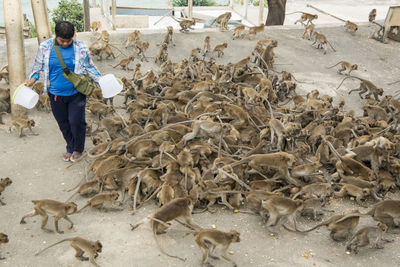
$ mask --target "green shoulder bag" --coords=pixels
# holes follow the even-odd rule
[[[62,67],[63,71],[63,75],[67,80],[71,82],[76,90],[81,93],[87,96],[90,96],[96,87],[94,80],[88,75],[86,74],[82,74],[80,75],[73,72],[68,69],[64,62],[59,49],[58,44],[57,45],[55,41],[54,45],[55,51],[57,55],[57,57]]]

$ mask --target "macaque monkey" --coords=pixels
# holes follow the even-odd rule
[[[334,192],[334,195],[337,197],[343,198],[345,196],[352,196],[356,198],[356,202],[360,205],[364,207],[366,207],[367,206],[363,204],[362,200],[364,200],[370,195],[372,195],[371,190],[370,188],[361,188],[352,184],[344,184],[339,192]]]
[[[167,61],[168,59],[168,48],[167,44],[163,43],[161,46],[159,53],[157,54],[155,58],[155,62],[156,64],[159,63],[160,65]]]
[[[168,222],[178,218],[183,217],[187,225],[195,229],[201,229],[201,227],[197,225],[193,222],[192,216],[193,204],[191,198],[187,197],[188,198],[177,198],[169,202],[156,211],[153,215],[149,217],[153,234],[158,247],[162,253],[170,257],[176,258],[185,261],[185,259],[166,253],[162,248],[157,238],[157,234],[163,233],[169,226]],[[133,226],[131,224],[131,230],[136,229],[139,225],[143,224],[146,219]]]
[[[9,242],[8,236],[6,234],[2,233],[0,233],[0,244],[5,244]],[[5,257],[1,257],[0,255],[0,260],[2,260],[6,259]]]
[[[307,26],[305,27],[304,32],[302,38],[304,39],[306,36],[308,40],[311,40],[311,37],[313,33],[315,28],[315,24],[313,24],[312,22]]]
[[[31,212],[23,216],[19,224],[25,224],[25,218],[29,217],[33,217],[37,215],[41,215],[42,219],[41,229],[47,232],[53,232],[52,230],[45,228],[48,220],[48,213],[54,215],[54,220],[55,228],[56,232],[61,234],[65,232],[59,230],[58,226],[58,222],[62,217],[70,223],[69,229],[72,229],[74,223],[69,219],[68,215],[73,214],[77,212],[77,205],[73,202],[67,202],[67,203],[51,200],[46,199],[44,200],[33,200],[32,202],[34,205],[34,210]]]
[[[102,118],[102,117],[106,117],[106,115],[113,114],[115,111],[114,107],[103,103],[98,101],[96,101],[94,102],[88,103],[87,108],[88,111],[94,115],[98,115],[99,120],[103,119]]]
[[[103,52],[107,54],[106,60],[107,59],[111,56],[115,59],[116,58],[109,44],[106,42],[102,40],[98,40],[94,42],[88,47],[92,56],[93,56],[97,55],[99,58],[99,60],[102,60],[102,54]]]
[[[392,242],[395,240],[389,240],[383,239],[383,234],[387,232],[388,228],[385,224],[379,222],[378,226],[366,226],[357,231],[351,238],[347,244],[345,248],[346,252],[350,252],[354,251],[357,255],[359,247],[364,247],[370,244],[372,245],[372,248],[378,249],[382,249],[384,248],[382,244],[379,244],[380,241]]]
[[[358,30],[358,28],[357,24],[354,23],[348,20],[345,23],[344,28],[345,26],[345,29],[353,34]]]
[[[358,65],[356,64],[350,64],[349,62],[345,61],[341,61],[336,64],[330,67],[327,67],[327,69],[333,68],[334,67],[340,64],[341,68],[339,70],[338,68],[338,73],[341,74],[342,74],[342,72],[347,70],[349,72],[345,75],[350,75],[353,70],[357,70],[358,69]]]
[[[389,228],[398,227],[400,226],[400,200],[395,200],[387,199],[389,200],[384,200],[379,202],[373,206],[373,207],[367,214],[367,215],[371,215],[374,220],[382,223],[387,225]]]
[[[210,36],[206,36],[204,40],[203,51],[203,56],[205,57],[207,53],[211,51]]]
[[[321,216],[324,215],[324,211],[333,212],[335,211],[329,210],[323,208],[324,204],[322,200],[318,198],[310,198],[303,201],[303,206],[304,204],[303,210],[301,210],[301,215],[304,216],[310,216],[314,220],[321,221]]]
[[[325,204],[328,196],[331,195],[331,184],[329,183],[312,183],[314,184],[309,184],[304,186],[301,190],[292,197],[292,199],[296,199],[299,196],[304,196],[305,199],[314,197],[319,199]]]
[[[213,55],[215,53],[217,53],[217,57],[222,57],[220,56],[224,55],[224,49],[227,48],[228,44],[227,43],[223,43],[223,44],[216,45],[213,51]]]
[[[96,33],[102,26],[102,25],[101,21],[94,21],[92,22],[91,22],[90,26],[90,30],[94,33]]]
[[[12,180],[8,177],[4,177],[6,178],[1,178],[0,183],[0,196],[3,191],[4,191],[6,187],[12,184]],[[5,203],[0,199],[1,206],[2,205],[6,205],[6,203]]]
[[[301,211],[303,208],[303,200],[293,200],[289,198],[277,196],[272,196],[262,201],[262,209],[267,211],[268,216],[267,225],[266,225],[269,230],[271,226],[277,226],[281,218],[284,218],[287,222],[287,220],[291,220],[293,224],[295,230],[298,231],[296,223],[296,219],[297,211]],[[261,211],[261,217],[265,217],[264,211]],[[285,227],[285,228],[290,230],[289,228]],[[281,221],[280,223],[285,223]]]
[[[218,23],[220,27],[220,31],[227,30],[228,30],[228,23],[232,15],[232,13],[230,12],[226,12],[226,13],[219,15],[210,26],[211,26],[215,23]]]
[[[201,48],[197,47],[197,48],[192,49],[190,53],[189,60],[189,61],[196,62],[198,60],[198,56],[201,51]]]
[[[280,152],[282,149],[282,143],[284,135],[286,135],[287,130],[286,129],[282,122],[279,120],[274,118],[273,111],[270,102],[267,100],[266,100],[269,106],[270,116],[271,116],[269,121],[268,123],[271,135],[271,147],[274,143],[274,138],[276,133],[278,139],[277,142],[277,147]]]
[[[255,38],[257,33],[264,33],[265,37],[266,36],[265,31],[265,24],[263,23],[258,26],[254,26],[249,28],[249,30],[248,34],[250,39],[254,39]],[[252,36],[253,38],[250,37]]]
[[[145,50],[146,52],[149,47],[149,42],[147,41],[142,42],[140,39],[136,41],[133,46],[137,53],[137,56],[141,56],[141,61],[145,60],[146,62],[148,61],[145,55]]]
[[[170,17],[172,18],[180,24],[178,25],[182,28],[179,31],[183,33],[189,32],[189,30],[193,30],[195,29],[191,27],[196,24],[196,20],[194,18],[192,19],[183,19],[179,20],[177,19],[173,16]]]
[[[369,22],[371,22],[375,21],[377,13],[376,9],[372,9],[369,14]]]
[[[376,180],[377,176],[375,172],[358,161],[349,157],[343,156],[340,155],[329,141],[326,141],[331,150],[335,155],[339,161],[336,163],[336,167],[339,174],[344,174],[342,173],[347,172],[353,175],[357,175],[362,176],[366,178],[370,181]]]
[[[134,56],[132,55],[128,57],[121,60],[117,65],[111,67],[116,68],[117,66],[121,66],[122,69],[126,71],[133,70],[129,68],[129,64],[134,60]]]
[[[334,215],[327,220],[320,223],[310,229],[300,232],[309,232],[318,228],[322,226],[326,226],[331,231],[330,236],[333,240],[338,241],[343,241],[347,239],[357,226],[359,222],[360,216],[358,210],[357,210],[345,215],[339,215],[341,214]]]
[[[326,54],[327,50],[327,43],[331,47],[334,52],[336,52],[336,51],[331,44],[327,39],[325,35],[321,33],[315,31],[314,34],[315,38],[314,43],[311,44],[313,45],[317,43],[317,48],[320,49],[324,49],[324,54]]]
[[[236,26],[234,29],[233,39],[232,37],[233,41],[234,40],[238,38],[239,38],[243,39],[244,37],[245,25],[239,25],[241,26]]]
[[[360,98],[363,99],[362,93],[363,94],[368,92],[369,93],[365,96],[370,96],[373,94],[375,98],[375,100],[379,101],[379,96],[382,96],[384,92],[384,89],[379,87],[378,87],[370,81],[354,76],[348,76],[344,78],[340,84],[336,89],[336,90],[340,88],[340,87],[347,78],[355,78],[359,80],[360,80],[360,85],[358,89],[354,89],[350,90],[348,94],[350,95],[353,91],[360,91],[359,94]]]
[[[86,205],[76,212],[78,213],[80,212],[87,207],[90,206],[94,208],[100,209],[102,212],[104,208],[104,204],[108,204],[111,208],[119,210],[123,209],[122,208],[114,206],[114,202],[119,199],[119,194],[116,190],[111,192],[99,193],[91,198]]]
[[[28,128],[32,134],[33,135],[39,135],[35,133],[34,133],[32,129],[35,125],[35,121],[32,119],[29,120],[21,118],[13,118],[11,124],[13,125],[9,127],[9,131],[11,132],[11,128],[15,127],[19,133],[19,137],[20,137],[24,136],[23,131],[24,128]]]
[[[96,263],[95,258],[99,255],[97,254],[102,252],[102,245],[100,241],[92,241],[79,237],[73,237],[75,238],[70,238],[64,239],[49,246],[36,253],[35,256],[39,255],[46,250],[50,248],[66,241],[70,241],[70,246],[76,251],[75,256],[78,259],[82,261],[86,261],[90,260],[90,262],[94,265],[98,267],[100,267],[101,266]],[[85,253],[90,257],[83,257],[84,253]]]
[[[201,266],[204,266],[209,256],[215,259],[219,259],[216,255],[211,255],[214,251],[217,246],[221,246],[220,256],[226,260],[232,263],[235,267],[237,264],[226,256],[226,252],[232,242],[240,242],[240,233],[232,229],[230,232],[224,232],[214,229],[204,229],[194,234],[195,241],[203,253],[201,264]]]
[[[133,46],[136,41],[140,39],[141,35],[140,31],[138,30],[134,30],[133,32],[129,34],[125,43],[125,48],[130,47],[128,46]]]
[[[230,164],[233,167],[237,166],[243,163],[247,163],[252,168],[260,172],[263,166],[279,170],[272,179],[279,177],[281,177],[286,180],[289,184],[293,184],[297,186],[300,186],[299,182],[298,182],[290,176],[288,168],[293,166],[296,161],[296,157],[291,154],[284,152],[274,152],[276,153],[262,154],[255,154],[245,158],[237,162]]]
[[[299,22],[304,25],[306,26],[307,25],[310,23],[312,23],[313,20],[318,19],[318,15],[316,14],[312,14],[304,12],[299,11],[295,11],[297,12],[294,12],[286,14],[287,15],[293,14],[296,13],[302,13],[301,17],[293,24],[297,24]],[[304,24],[305,21],[307,21],[307,24]]]
[[[168,26],[167,28],[167,32],[164,36],[163,41],[162,40],[161,44],[157,44],[157,46],[159,46],[165,44],[168,46],[170,44],[172,44],[174,47],[175,45],[172,41],[173,32],[173,28],[172,26]]]

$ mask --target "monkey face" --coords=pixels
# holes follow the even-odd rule
[[[35,121],[33,120],[29,120],[28,123],[29,126],[34,127],[35,125]]]
[[[240,242],[240,233],[234,230],[231,230],[230,233],[230,235],[232,242]]]
[[[115,200],[117,200],[119,197],[119,193],[117,191],[113,191],[111,194],[112,198]]]
[[[92,247],[97,253],[101,253],[102,251],[102,245],[100,241],[96,241]]]
[[[366,197],[370,195],[371,190],[367,188],[366,188],[362,190],[364,198],[365,197]]]
[[[8,177],[4,178],[1,179],[1,184],[6,185],[7,186],[12,184],[12,180]]]
[[[2,233],[0,233],[0,244],[4,244],[9,242],[8,236],[6,234]]]
[[[77,204],[76,204],[73,202],[68,202],[66,206],[67,215],[68,214],[72,214],[76,212],[77,210]]]

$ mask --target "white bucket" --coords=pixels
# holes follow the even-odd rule
[[[108,98],[113,97],[122,91],[123,88],[123,84],[121,80],[117,78],[112,74],[106,74],[99,79],[99,84],[104,98]]]
[[[15,91],[12,99],[12,103],[20,105],[28,109],[32,109],[37,104],[39,97],[37,93],[26,86],[26,83],[22,83]]]

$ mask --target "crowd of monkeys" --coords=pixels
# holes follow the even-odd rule
[[[304,97],[296,93],[296,80],[291,73],[274,71],[274,49],[278,44],[277,40],[259,39],[251,56],[234,63],[216,64],[213,55],[222,56],[226,44],[218,45],[211,52],[209,35],[204,39],[204,48],[194,48],[187,59],[174,64],[168,57],[168,47],[174,46],[172,26],[168,29],[154,62],[160,65],[158,74],[150,70],[142,75],[140,63],[136,65],[131,78],[124,77],[123,108],[127,114],[120,114],[111,100],[102,99],[100,88],[87,100],[87,111],[93,115],[88,120],[88,133],[94,145],[87,153],[87,158],[92,160],[85,176],[73,190],[78,189],[64,202],[49,200],[33,200],[34,210],[21,218],[23,224],[26,218],[38,215],[42,217],[41,229],[53,232],[46,227],[49,214],[54,216],[55,230],[59,233],[58,221],[62,218],[74,225],[68,216],[90,207],[98,209],[110,208],[122,210],[127,201],[134,212],[145,203],[155,198],[160,208],[151,215],[131,227],[132,231],[148,220],[158,246],[164,254],[182,260],[186,259],[166,253],[157,241],[157,235],[166,231],[171,226],[169,222],[183,218],[188,230],[169,229],[191,233],[203,253],[201,265],[208,263],[208,258],[219,259],[214,253],[217,246],[221,247],[220,255],[226,260],[237,266],[225,253],[232,242],[240,242],[240,234],[236,231],[225,232],[214,229],[204,229],[193,221],[192,213],[214,212],[213,204],[222,204],[231,210],[260,216],[269,231],[275,234],[281,224],[289,231],[308,232],[322,226],[329,228],[331,238],[336,241],[348,241],[345,247],[347,252],[358,252],[358,248],[370,244],[376,248],[383,248],[384,234],[390,229],[400,226],[400,200],[386,198],[388,191],[397,192],[400,185],[400,136],[398,126],[400,102],[369,81],[360,78],[360,98],[365,94],[364,115],[358,118],[353,110],[346,112],[343,97],[335,105],[332,97],[313,90]],[[368,213],[362,213],[357,210],[343,214],[337,214],[309,229],[301,230],[296,225],[296,216],[309,216],[314,220],[320,221],[325,212],[332,212],[324,207],[333,196],[338,198],[351,197],[362,207],[367,207],[366,200],[376,201]],[[35,254],[67,240],[76,251],[76,257],[81,260],[88,260],[96,266],[95,258],[102,250],[102,242],[77,237],[64,239]],[[116,65],[129,72],[129,63],[135,59],[147,60],[145,53],[150,43],[141,40],[140,31],[136,30],[127,37],[125,48],[133,47],[134,53]],[[107,31],[103,30],[98,40],[90,46],[91,53],[102,59],[102,53],[113,56]],[[233,39],[248,37],[253,40],[259,32],[264,33],[264,25],[249,28],[248,32],[241,26],[234,29]],[[321,46],[325,44],[311,25],[316,16],[303,13],[299,22],[308,22],[303,37],[314,35]],[[34,121],[20,118],[12,122],[22,136],[23,129],[34,127]],[[370,216],[379,223],[375,226],[365,226],[356,231],[360,217]],[[348,71],[343,83],[358,66],[342,60],[338,72]],[[228,12],[218,17],[215,22],[225,31],[232,13]],[[80,210],[74,202],[68,202],[77,195],[91,198]],[[187,32],[195,21],[182,19],[180,23],[182,32]],[[0,193],[12,182],[8,177],[0,181]],[[43,89],[43,83],[36,83],[33,89],[40,93]],[[46,98],[40,100],[39,107],[48,109]],[[9,238],[1,233],[0,242],[5,243]],[[95,31],[98,24],[92,24]]]

